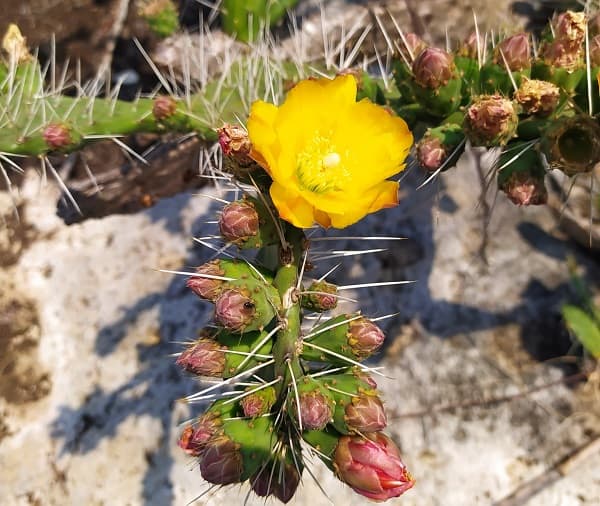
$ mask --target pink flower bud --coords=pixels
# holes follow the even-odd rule
[[[531,51],[529,39],[529,35],[525,33],[519,33],[505,39],[496,46],[495,53],[495,63],[504,66],[504,60],[511,71],[518,71],[531,67]]]
[[[593,66],[600,66],[600,35],[596,35],[590,42],[590,61]]]
[[[245,396],[240,401],[240,406],[241,406],[245,416],[254,418],[269,413],[276,400],[276,393],[274,387],[268,387]]]
[[[361,359],[367,358],[377,351],[378,351],[386,337],[379,327],[365,317],[353,321],[349,324],[348,341],[354,355]]]
[[[479,51],[483,53],[483,42],[479,41],[477,32],[473,31],[466,37],[460,45],[458,50],[458,54],[465,57],[472,58],[478,58],[478,43],[479,45]]]
[[[273,493],[281,502],[288,503],[294,495],[298,487],[301,477],[295,466],[289,463],[285,463],[283,466],[283,470],[282,477],[275,482]]]
[[[224,283],[223,280],[217,279],[207,278],[196,276],[192,276],[187,280],[186,285],[189,288],[197,295],[202,298],[213,301],[218,296]],[[196,273],[212,276],[224,276],[225,272],[221,269],[219,260],[213,260],[202,265],[196,268]]]
[[[300,482],[300,475],[295,467],[289,463],[282,464],[278,463],[274,463],[260,469],[255,476],[250,479],[250,483],[253,491],[260,497],[267,497],[274,494],[282,503],[287,503],[293,496]],[[272,466],[276,466],[274,471]]]
[[[176,363],[188,372],[201,376],[218,377],[222,376],[225,366],[225,353],[226,347],[220,345],[215,341],[211,339],[203,339],[198,340],[184,350],[178,358]]]
[[[383,430],[387,425],[387,421],[383,405],[377,394],[363,393],[356,397],[352,398],[352,401],[347,404],[345,408],[345,422],[349,429],[362,433],[367,432],[373,432]]]
[[[465,117],[465,129],[468,136],[472,143],[477,146],[492,146],[505,145],[515,134],[518,121],[518,117],[512,102],[498,94],[493,95],[486,95],[476,98],[473,103],[467,110]]]
[[[242,457],[236,444],[232,440],[225,436],[220,436],[211,440],[204,449],[200,463],[200,470],[203,478],[207,481],[214,484],[225,485],[240,482],[243,469]]]
[[[168,96],[157,96],[154,100],[152,111],[153,115],[157,121],[161,121],[167,119],[175,114],[177,107],[177,103],[172,97]]]
[[[585,31],[587,22],[585,13],[583,12],[566,11],[558,15],[553,22],[555,39],[577,44],[581,44],[585,37]]]
[[[353,375],[357,378],[368,384],[372,389],[376,389],[377,388],[377,384],[373,378],[368,374],[357,367],[356,366],[353,370]]]
[[[49,148],[57,150],[67,147],[72,143],[72,139],[70,129],[67,125],[60,123],[50,123],[44,128],[42,136],[45,142]]]
[[[419,142],[416,147],[418,162],[423,169],[429,172],[434,172],[439,169],[447,158],[447,152],[441,140],[437,137],[425,135]]]
[[[454,75],[454,65],[452,55],[441,49],[437,48],[425,48],[418,56],[413,63],[412,69],[415,81],[421,86],[427,88],[436,89],[447,84]]]
[[[520,206],[539,205],[543,205],[547,203],[548,195],[543,179],[523,172],[514,172],[504,184],[501,189],[505,192],[510,200],[516,205]]]
[[[194,456],[198,456],[200,453],[192,442],[194,430],[192,425],[187,425],[184,429],[178,441],[178,446],[189,455]]]
[[[227,289],[221,293],[215,301],[215,320],[224,327],[229,330],[236,332],[242,331],[254,319],[256,312],[256,307],[251,297],[246,294],[246,290],[240,289]]]
[[[562,68],[568,71],[574,71],[583,63],[583,47],[581,43],[576,45],[559,39],[556,39],[550,43],[543,46],[542,53],[543,59],[546,64],[553,67]]]
[[[198,418],[197,422],[194,427],[194,431],[191,440],[192,445],[200,451],[202,451],[211,439],[221,432],[222,422],[220,416],[213,412],[206,412]]]
[[[220,233],[226,241],[236,243],[243,242],[251,237],[256,236],[259,230],[259,216],[253,205],[249,201],[234,201],[223,208],[219,222]]]
[[[380,433],[373,433],[368,435],[369,439],[358,436],[341,436],[335,451],[334,464],[338,477],[361,495],[377,501],[384,501],[393,497],[398,497],[414,485],[414,481],[401,459],[397,448],[391,439]]]
[[[398,41],[398,45],[401,48],[402,52],[408,61],[411,61],[419,55],[422,51],[428,47],[426,42],[422,39],[415,33],[407,33],[402,41]]]
[[[549,82],[538,80],[531,80],[523,78],[520,88],[515,92],[514,97],[516,101],[520,104],[526,114],[536,114],[540,116],[546,116],[552,113],[558,104],[560,96],[560,91],[557,86]]]
[[[313,311],[322,312],[331,310],[337,307],[338,300],[337,293],[337,286],[334,285],[325,281],[314,281],[309,287],[307,291],[309,292],[303,298],[302,303],[304,307]]]
[[[300,412],[303,429],[311,430],[321,430],[331,421],[333,414],[331,403],[324,395],[317,390],[314,391],[301,393],[299,397],[300,401]]]

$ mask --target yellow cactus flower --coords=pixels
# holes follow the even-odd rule
[[[273,181],[270,190],[271,197],[282,219],[302,228],[311,227],[315,221],[324,227],[343,228],[356,222],[367,214],[398,204],[398,183],[386,179],[402,170],[413,139],[412,135],[404,121],[366,99],[356,102],[357,84],[353,75],[343,75],[332,79],[312,79],[301,81],[288,94],[283,104],[279,107],[262,101],[255,102],[252,106],[247,125],[254,158],[266,169]]]

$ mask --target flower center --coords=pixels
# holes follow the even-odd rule
[[[301,187],[315,193],[324,193],[332,191],[340,191],[343,187],[344,182],[349,176],[348,171],[342,161],[342,156],[337,152],[336,148],[328,138],[317,134],[297,156],[297,176]]]

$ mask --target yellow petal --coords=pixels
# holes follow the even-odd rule
[[[274,204],[278,211],[282,219],[291,223],[295,226],[301,228],[308,228],[315,222],[314,209],[300,194],[294,192],[293,188],[288,188],[274,181],[270,188],[270,194]]]
[[[368,214],[380,210],[384,208],[393,207],[398,204],[398,183],[394,181],[385,181],[366,191],[363,199],[354,206],[349,208],[342,214],[330,214],[331,221],[331,225],[336,228],[344,228],[355,223]]]
[[[278,112],[278,108],[272,104],[261,101],[257,101],[252,104],[249,119],[248,117],[247,126],[250,142],[252,143],[253,155],[257,160],[269,173],[275,165],[275,161],[279,155],[279,147],[277,139],[277,135],[273,127]]]

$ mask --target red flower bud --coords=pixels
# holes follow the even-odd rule
[[[300,403],[300,414],[303,428],[310,430],[321,430],[332,420],[333,412],[331,402],[321,393],[317,390],[314,391],[301,393],[299,397]]]
[[[180,366],[188,372],[201,376],[217,377],[222,376],[225,366],[225,355],[224,350],[227,348],[220,345],[215,341],[211,339],[199,339],[180,354],[176,362]]]
[[[418,162],[423,169],[429,172],[434,172],[439,169],[447,158],[447,154],[446,149],[441,140],[437,137],[425,135],[419,142],[416,147]]]
[[[223,208],[219,222],[220,232],[224,239],[234,243],[243,242],[249,238],[258,234],[259,228],[259,216],[253,205],[249,201],[234,201]]]
[[[227,329],[236,332],[242,331],[254,318],[256,313],[256,307],[251,297],[245,293],[247,291],[240,289],[227,289],[221,293],[215,301],[215,320]]]
[[[425,48],[414,61],[412,68],[415,80],[420,86],[433,89],[436,89],[447,84],[454,75],[454,65],[452,55],[441,49],[437,48]]]
[[[512,102],[498,94],[483,96],[476,98],[473,103],[467,110],[464,126],[467,134],[472,143],[476,146],[492,146],[505,145],[515,134],[518,121],[518,117]]]
[[[206,278],[197,276],[192,276],[187,280],[186,285],[189,288],[197,295],[202,298],[210,300],[214,300],[218,295],[224,282],[219,279]],[[221,268],[218,260],[213,260],[202,265],[196,268],[196,273],[212,276],[224,276],[225,272]]]
[[[201,455],[209,440],[215,436],[220,431],[221,423],[219,417],[214,413],[208,412],[199,417],[195,424],[186,426],[183,431],[178,441],[178,445],[188,454],[196,457]]]
[[[555,109],[558,103],[560,96],[560,91],[557,86],[549,82],[538,80],[530,80],[524,77],[520,87],[515,93],[514,97],[517,102],[522,106],[523,110],[526,114],[536,114],[540,116],[546,116],[552,113]]]
[[[383,343],[385,336],[379,327],[369,320],[363,317],[353,321],[349,324],[348,341],[354,355],[361,359],[369,357],[379,349]]]
[[[225,485],[240,482],[243,469],[242,457],[236,444],[232,440],[225,436],[221,436],[211,440],[206,446],[202,454],[202,458],[200,462],[200,470],[203,478],[207,481],[214,484]]]
[[[172,97],[168,96],[157,96],[154,100],[152,111],[153,115],[157,121],[161,121],[167,119],[175,114],[177,107],[177,103]]]
[[[315,281],[309,286],[307,294],[303,297],[302,302],[304,307],[313,311],[322,312],[334,309],[337,307],[338,300],[337,296],[337,286],[334,285],[325,281]]]
[[[527,173],[519,172],[514,172],[503,185],[501,189],[506,193],[508,197],[514,204],[519,206],[538,205],[543,205],[547,203],[548,195],[543,179]]]
[[[530,60],[531,51],[529,39],[529,35],[525,33],[519,33],[505,39],[496,46],[495,51],[495,63],[504,66],[504,59],[511,71],[519,71],[531,67],[531,58]]]
[[[192,438],[194,433],[193,425],[187,425],[184,429],[180,436],[178,442],[178,446],[189,455],[194,456],[198,456],[200,453],[192,442]]]
[[[362,393],[357,397],[353,397],[351,402],[348,403],[345,408],[345,422],[349,429],[363,433],[366,432],[374,432],[382,430],[387,426],[387,421],[383,405],[378,396],[370,393]]]
[[[42,136],[45,142],[49,148],[58,150],[67,147],[72,143],[72,139],[70,129],[67,125],[59,123],[50,123],[44,128]]]
[[[414,481],[401,459],[397,448],[391,439],[380,433],[371,433],[368,439],[360,436],[342,436],[339,440],[334,457],[334,464],[338,477],[361,495],[377,501],[384,501],[393,497],[398,497],[414,485]]]

